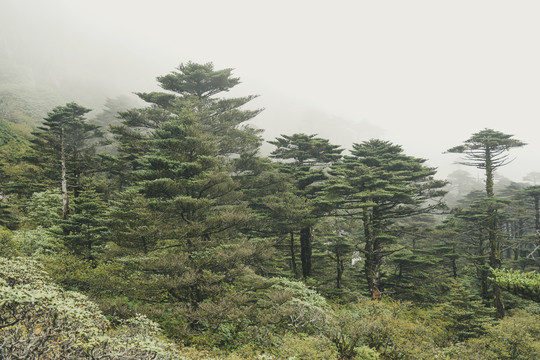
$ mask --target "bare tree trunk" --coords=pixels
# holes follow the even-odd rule
[[[291,263],[291,269],[296,279],[298,277],[297,268],[295,251],[294,244],[294,232],[291,231],[290,236],[290,243]]]
[[[344,270],[343,260],[340,255],[339,250],[336,254],[336,263],[337,267],[336,286],[337,289],[341,289],[342,278]]]
[[[457,267],[456,256],[455,245],[453,246],[452,255],[453,255],[451,259],[452,264],[452,268],[453,278],[456,279],[457,279],[458,276],[457,269],[458,271]]]
[[[501,269],[501,263],[500,244],[498,236],[498,216],[497,211],[491,203],[488,212],[489,225],[488,226],[488,236],[490,251],[490,266],[494,269]],[[493,198],[494,194],[493,169],[490,148],[487,146],[485,155],[486,179],[486,193],[488,197]],[[493,287],[494,305],[496,309],[496,314],[497,318],[502,319],[504,316],[504,308],[502,292],[499,286],[493,281]]]
[[[379,245],[375,236],[373,225],[373,218],[370,209],[366,208],[363,211],[363,221],[365,240],[365,246],[364,250],[365,258],[365,266],[364,266],[367,283],[369,289],[373,300],[380,300],[381,294],[379,287],[380,285],[380,271],[381,261],[379,251]]]
[[[62,217],[65,221],[68,216],[68,207],[69,205],[67,187],[66,167],[65,152],[65,145],[64,132],[64,128],[62,128],[61,137],[61,180],[62,202]]]
[[[301,229],[300,233],[301,253],[302,270],[302,274],[304,278],[311,277],[312,275],[312,249],[313,231],[313,227],[306,227]]]

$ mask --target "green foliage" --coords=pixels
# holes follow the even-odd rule
[[[377,301],[366,299],[361,299],[357,303],[342,307],[337,310],[327,336],[331,339],[343,359],[354,359],[359,348],[364,345],[377,351],[381,359],[433,359],[437,351],[437,344],[442,333],[440,328],[436,327],[428,315],[418,311],[406,303]]]
[[[12,232],[8,229],[0,226],[0,254],[5,257],[10,258],[19,255],[18,247],[17,244],[13,238]]]
[[[23,140],[15,133],[14,133],[12,129],[12,125],[5,121],[0,117],[0,147],[4,146],[9,143],[13,141],[14,142],[19,142]]]
[[[15,231],[13,237],[19,252],[23,255],[28,256],[61,254],[65,248],[61,237],[59,234],[60,230],[57,226],[56,231],[38,226],[36,228],[30,229],[23,229]]]
[[[39,165],[34,165],[27,161],[29,157],[33,156],[31,148],[28,141],[11,141],[0,148],[0,176],[3,194],[16,194],[25,197],[30,196],[34,191],[43,190],[44,184],[36,183],[42,176],[42,170]]]
[[[62,225],[65,235],[64,239],[66,248],[91,261],[96,261],[103,251],[103,246],[110,236],[110,232],[107,226],[106,209],[106,204],[101,197],[92,189],[82,190],[73,203],[73,213]]]
[[[538,359],[540,333],[537,304],[516,298],[506,302],[509,316],[497,322],[490,319],[491,310],[481,303],[493,295],[488,285],[488,251],[497,252],[497,239],[508,247],[505,265],[526,271],[538,269],[535,250],[540,219],[539,189],[513,184],[500,193],[504,200],[472,192],[438,227],[439,218],[427,213],[443,209],[444,181],[434,180],[435,169],[425,165],[426,160],[404,154],[401,146],[375,139],[353,145],[351,156],[341,157],[342,148],[312,134],[283,135],[270,142],[277,147],[269,157],[258,156],[261,132],[245,124],[261,111],[243,108],[257,96],[219,98],[240,83],[230,69],[215,70],[213,64],[186,63],[157,80],[163,91],[137,94],[148,106],[131,109],[125,98],[111,99],[91,123],[85,117],[89,110],[72,102],[50,111],[30,142],[26,139],[42,106],[29,92],[29,104],[17,95],[0,97],[0,223],[13,229],[0,227],[0,358],[133,359],[256,359],[365,359]],[[506,163],[506,150],[525,145],[509,136],[486,128],[450,152],[465,153],[470,164],[492,170]],[[494,282],[503,288],[538,302],[537,273],[494,271]],[[459,182],[456,197],[465,195],[470,177],[454,173]],[[68,188],[59,193],[62,162],[66,166]],[[10,84],[19,78],[2,66],[0,77]],[[112,135],[100,136],[106,125],[111,125]],[[367,290],[376,302],[358,295]],[[69,213],[62,207],[69,194]],[[302,272],[296,266],[300,257]]]
[[[448,297],[439,309],[446,333],[446,338],[453,343],[465,341],[466,339],[478,337],[485,333],[484,327],[492,322],[493,311],[485,307],[481,300],[472,295],[462,284],[455,281],[451,285]]]
[[[540,317],[536,314],[527,314],[522,311],[518,311],[511,316],[507,316],[497,324],[486,327],[486,336],[468,341],[465,349],[461,349],[457,355],[462,359],[497,360],[531,360],[540,358]]]
[[[399,219],[430,212],[442,208],[441,198],[445,193],[442,189],[446,183],[434,179],[435,169],[423,165],[426,160],[404,155],[401,146],[382,140],[373,139],[359,144],[353,144],[352,156],[345,157],[343,161],[333,166],[331,172],[334,176],[324,188],[325,195],[333,204],[335,215],[350,216],[363,221],[364,245],[362,251],[365,257],[365,272],[366,280],[371,296],[375,299],[379,298],[383,289],[381,282],[381,267],[384,259],[399,250],[392,246],[396,241],[394,223]]]
[[[526,299],[532,300],[536,302],[540,302],[540,273],[535,271],[527,272],[523,272],[513,269],[500,269],[496,270],[493,270],[494,280],[500,287],[517,295]]]
[[[461,145],[454,147],[446,151],[450,153],[463,153],[465,156],[465,160],[462,164],[469,166],[473,166],[491,171],[508,163],[508,155],[505,153],[512,148],[525,146],[527,144],[517,139],[512,139],[513,135],[505,134],[501,132],[490,129],[485,129],[474,134]]]
[[[354,360],[377,360],[380,358],[378,353],[374,350],[364,345],[354,349],[356,354],[354,358]]]
[[[317,135],[294,134],[290,136],[284,135],[269,142],[277,147],[270,156],[280,161],[280,171],[291,176],[294,186],[291,192],[304,202],[303,207],[308,211],[303,218],[296,223],[296,230],[300,230],[300,241],[302,269],[302,274],[304,278],[312,277],[313,228],[318,218],[329,211],[322,206],[318,206],[316,190],[320,187],[320,183],[327,179],[326,169],[341,158],[342,149],[337,145],[330,144],[328,140],[315,137]],[[289,197],[284,201],[294,200]]]
[[[102,315],[96,305],[92,303],[82,294],[63,291],[50,281],[34,261],[22,259],[8,260],[0,257],[0,356],[5,359],[26,358],[66,358],[93,359],[105,356],[110,356],[116,359],[181,359],[172,345],[161,338],[159,326],[142,316],[125,321],[111,331],[109,321]]]
[[[31,197],[28,201],[25,207],[26,212],[26,216],[22,221],[22,227],[27,228],[33,228],[38,227],[49,228],[60,225],[62,217],[61,211],[62,209],[62,196],[58,190],[45,190],[47,191],[33,193]]]
[[[34,152],[29,160],[34,164],[42,168],[44,172],[44,179],[39,179],[59,187],[62,176],[62,166],[64,166],[68,180],[69,187],[77,193],[82,187],[82,177],[93,172],[95,166],[93,163],[95,155],[96,140],[100,139],[102,135],[97,125],[91,124],[86,120],[85,114],[92,110],[72,102],[62,106],[57,106],[48,113],[41,126],[33,133],[34,137],[31,141]]]
[[[296,336],[289,334],[283,338],[282,343],[274,352],[278,359],[299,360],[336,360],[339,358],[336,350],[332,343],[324,336]],[[367,357],[359,357],[360,360],[376,360],[376,357],[371,358]]]

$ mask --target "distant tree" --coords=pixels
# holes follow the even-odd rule
[[[455,229],[459,234],[458,240],[465,249],[464,254],[467,254],[466,259],[468,265],[473,265],[476,271],[480,284],[480,288],[481,296],[485,301],[489,301],[489,282],[488,278],[490,270],[489,259],[490,250],[489,237],[490,228],[492,225],[489,209],[499,211],[505,208],[507,201],[496,198],[489,198],[483,197],[474,201],[466,208],[459,208],[454,211],[453,217],[456,221],[452,222]]]
[[[103,140],[99,147],[100,152],[118,155],[117,151],[118,143],[114,141],[113,135],[110,131],[110,126],[115,126],[117,127],[121,125],[120,113],[128,110],[136,106],[137,102],[125,96],[120,96],[113,98],[108,98],[105,103],[101,112],[92,118],[90,122],[99,126],[104,135]]]
[[[62,209],[63,218],[67,220],[69,208],[68,187],[72,188],[76,198],[82,187],[81,178],[84,173],[88,173],[92,168],[91,164],[95,153],[95,139],[102,137],[97,125],[93,125],[87,122],[84,115],[91,110],[74,103],[68,104],[54,108],[44,120],[43,124],[33,134],[32,145],[36,154],[34,162],[45,168],[46,179],[54,184],[60,184],[63,198]]]
[[[280,165],[267,158],[248,156],[242,156],[235,164],[236,173],[234,178],[238,183],[241,190],[242,199],[248,203],[250,209],[254,216],[248,227],[241,230],[249,237],[273,239],[274,246],[278,251],[276,255],[284,253],[284,258],[277,256],[272,257],[275,261],[272,266],[277,270],[282,268],[285,263],[295,278],[299,277],[298,256],[297,232],[300,224],[310,217],[312,207],[306,204],[306,200],[297,193],[296,182],[292,175],[278,170]]]
[[[457,281],[453,281],[450,285],[449,292],[444,302],[440,307],[441,313],[447,334],[447,338],[453,343],[466,341],[466,339],[478,337],[485,332],[484,326],[490,323],[491,309],[485,307],[480,299],[472,294],[465,286]]]
[[[228,91],[240,83],[240,79],[232,76],[232,68],[215,70],[212,63],[201,64],[189,62],[179,66],[174,72],[157,78],[161,87],[170,93],[153,92],[137,94],[140,98],[149,103],[154,104],[163,109],[175,112],[183,108],[188,108],[200,115],[199,122],[204,127],[204,131],[216,137],[218,154],[223,155],[252,153],[257,151],[261,143],[261,139],[258,135],[261,131],[254,129],[245,123],[260,113],[262,109],[251,110],[241,109],[246,104],[258,96],[252,95],[236,98],[215,98],[219,94]]]
[[[510,162],[508,152],[511,148],[521,147],[527,144],[511,137],[513,136],[490,129],[486,129],[474,134],[461,145],[452,148],[447,151],[450,153],[457,153],[464,154],[464,160],[460,163],[467,166],[471,166],[485,170],[485,185],[486,195],[489,199],[494,197],[494,171]],[[495,269],[500,269],[501,265],[500,242],[498,236],[498,222],[497,207],[491,206],[486,210],[489,218],[488,237],[490,249],[490,266]],[[494,292],[495,306],[497,310],[497,316],[500,318],[504,317],[504,308],[501,289],[495,282],[494,287]]]
[[[540,235],[540,185],[533,186],[527,187],[523,190],[524,194],[532,200],[534,209],[534,226],[535,234]]]
[[[381,277],[381,267],[385,258],[402,248],[393,246],[397,241],[393,227],[396,220],[432,211],[442,207],[441,199],[445,192],[442,189],[446,182],[433,179],[436,169],[424,165],[425,160],[403,154],[402,147],[383,140],[372,139],[359,144],[353,144],[352,155],[332,167],[331,174],[335,176],[324,189],[327,196],[337,207],[339,215],[362,219],[364,234],[364,249],[359,249],[365,256],[364,269],[368,287],[373,299],[380,299],[382,290]]]
[[[0,195],[0,225],[8,229],[13,230],[17,228],[18,221],[17,216],[13,212],[10,205],[9,198],[5,197],[4,195]]]
[[[337,145],[330,144],[329,140],[316,137],[316,135],[309,135],[301,134],[283,135],[268,143],[275,145],[276,149],[269,155],[273,158],[282,160],[281,166],[281,170],[294,178],[296,185],[296,193],[306,201],[306,206],[310,207],[309,203],[313,200],[316,195],[313,185],[328,178],[325,171],[328,167],[339,160],[341,156],[342,149]],[[313,225],[315,224],[317,217],[321,215],[320,209],[314,207],[312,212],[302,223],[297,225],[300,230],[302,273],[304,278],[312,276]]]
[[[464,170],[459,169],[454,171],[448,175],[447,180],[449,182],[448,189],[448,193],[445,198],[446,201],[449,206],[452,207],[457,205],[459,200],[463,198],[472,191],[482,189],[482,184],[468,172]]]
[[[63,226],[66,231],[65,239],[67,248],[83,258],[90,261],[95,265],[100,255],[103,251],[103,247],[110,236],[110,233],[107,225],[108,221],[106,217],[106,204],[97,192],[90,189],[81,191],[78,197],[74,199],[73,205],[74,213],[64,222]]]
[[[536,185],[540,185],[540,172],[531,172],[524,176],[523,180],[529,182],[531,182],[534,186]]]
[[[240,79],[232,76],[232,69],[215,70],[212,63],[200,64],[189,62],[179,66],[176,71],[157,78],[159,84],[166,92],[137,93],[139,98],[151,105],[140,109],[136,108],[121,112],[121,125],[112,125],[111,130],[119,144],[120,157],[114,167],[114,171],[122,188],[133,181],[132,175],[134,171],[142,169],[139,159],[148,154],[151,134],[163,124],[180,117],[191,117],[191,122],[196,121],[199,130],[205,133],[217,148],[216,155],[232,158],[239,156],[255,156],[261,144],[260,131],[245,123],[260,113],[263,109],[249,110],[241,108],[258,96],[253,95],[236,98],[220,98],[216,96],[227,91],[240,83]]]

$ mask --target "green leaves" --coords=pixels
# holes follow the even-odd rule
[[[465,160],[459,164],[477,167],[481,169],[487,169],[494,170],[499,167],[506,165],[509,161],[506,153],[509,149],[524,146],[527,144],[517,139],[512,139],[513,135],[505,134],[501,132],[490,129],[485,129],[473,135],[461,145],[456,146],[447,150],[448,153],[460,153],[465,154]]]
[[[496,282],[500,287],[516,295],[540,303],[540,275],[537,271],[523,272],[513,269],[494,269],[493,272],[494,277],[492,280]]]
[[[174,345],[162,339],[160,327],[146,317],[139,315],[132,319],[121,321],[119,325],[113,328],[111,323],[104,317],[97,306],[80,293],[64,291],[50,281],[34,261],[26,259],[8,260],[0,256],[0,358],[11,358],[15,356],[22,358],[62,358],[93,359],[106,356],[121,360],[150,358],[169,359],[183,359],[174,349]]]

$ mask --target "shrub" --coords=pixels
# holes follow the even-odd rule
[[[118,359],[182,359],[174,349],[173,345],[162,338],[159,326],[142,315],[125,321],[114,329],[108,320],[102,315],[97,306],[80,293],[61,290],[58,286],[52,283],[34,260],[19,258],[12,260],[0,257],[0,359],[99,359],[109,358]]]

